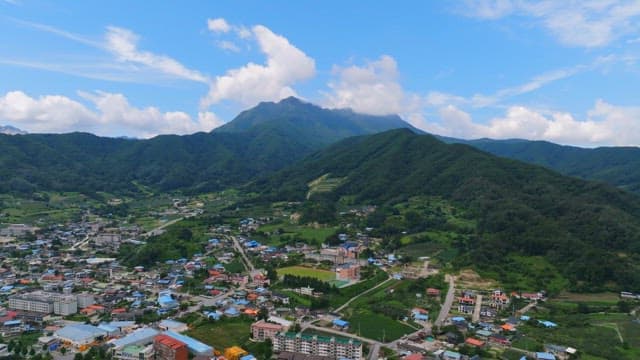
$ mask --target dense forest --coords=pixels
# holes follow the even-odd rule
[[[211,133],[199,133],[185,136],[165,135],[146,140],[106,138],[84,133],[58,134],[34,134],[15,136],[0,134],[0,192],[28,195],[36,191],[75,191],[93,195],[101,191],[119,194],[134,195],[148,191],[183,191],[189,193],[215,191],[242,184],[258,176],[278,170],[331,143],[350,136],[367,134],[410,125],[395,116],[374,116],[357,114],[346,110],[327,110],[290,97],[278,103],[263,103],[242,113],[234,120]]]
[[[595,181],[605,182],[629,191],[640,194],[640,148],[634,147],[615,147],[583,148],[571,146],[564,146],[544,141],[512,140],[493,140],[489,139],[469,140],[464,140],[448,138],[441,138],[444,142],[463,143],[498,156],[510,158],[546,167],[567,175]]]

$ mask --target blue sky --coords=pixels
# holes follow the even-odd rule
[[[524,0],[365,2],[323,1],[299,2],[286,1],[144,2],[99,2],[0,0],[0,120],[0,124],[9,124],[33,132],[89,131],[100,135],[148,137],[160,134],[208,131],[233,118],[239,112],[262,101],[276,101],[291,94],[329,108],[349,107],[357,111],[374,114],[397,113],[415,126],[434,133],[465,138],[528,138],[587,146],[610,145],[637,145],[640,141],[640,68],[640,1],[595,0],[591,1],[530,1]]]

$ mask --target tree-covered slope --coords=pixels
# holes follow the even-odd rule
[[[269,200],[304,200],[311,181],[323,175],[341,179],[340,184],[331,192],[312,196],[309,202],[326,206],[345,196],[355,198],[356,202],[381,205],[401,202],[418,195],[441,197],[468,211],[477,223],[476,233],[472,240],[461,246],[466,253],[457,261],[485,268],[500,266],[509,255],[541,256],[547,259],[569,279],[575,289],[629,288],[640,289],[640,276],[637,271],[640,251],[640,198],[612,187],[560,175],[544,168],[494,156],[465,145],[456,144],[448,145],[429,135],[417,135],[408,130],[395,130],[379,134],[347,139],[314,154],[295,166],[254,184],[256,189],[261,189]]]
[[[105,138],[83,133],[61,134],[35,134],[16,136],[0,135],[0,192],[29,193],[35,191],[80,191],[86,193],[101,191],[133,194],[138,190],[137,184],[161,191],[181,190],[190,192],[211,191],[242,184],[256,177],[282,168],[322,147],[345,137],[410,126],[396,116],[380,117],[356,114],[346,110],[326,110],[290,97],[278,103],[263,103],[243,113],[217,131],[183,136],[167,135],[145,140]]]
[[[634,147],[613,147],[585,148],[570,146],[565,146],[543,141],[513,140],[494,140],[488,139],[466,140],[443,138],[445,142],[464,143],[493,154],[547,167],[563,174],[607,183],[635,193],[640,193],[640,148]]]

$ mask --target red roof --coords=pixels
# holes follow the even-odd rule
[[[162,334],[157,336],[156,335],[155,341],[169,347],[173,349],[178,349],[182,347],[186,347],[186,344],[182,342],[167,335]]]
[[[484,342],[480,340],[473,338],[467,338],[464,342],[470,345],[478,347],[482,347],[484,344]]]

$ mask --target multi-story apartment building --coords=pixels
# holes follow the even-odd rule
[[[273,338],[273,348],[275,352],[279,352],[283,351],[300,353],[312,355],[324,356],[343,359],[360,359],[362,356],[362,343],[356,340],[345,338],[298,334],[290,332],[285,333],[280,332]]]
[[[76,313],[78,305],[76,297],[72,295],[39,291],[13,296],[9,298],[9,308],[29,312],[48,314],[53,313],[64,316]]]
[[[283,325],[265,322],[266,321],[262,320],[251,324],[252,339],[259,341],[265,341],[267,338],[273,340],[279,332],[283,331],[284,327]]]

